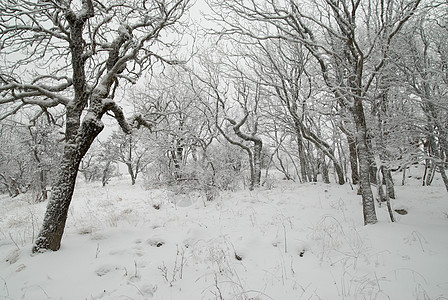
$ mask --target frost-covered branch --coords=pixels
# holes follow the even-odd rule
[[[127,134],[131,133],[131,128],[127,121],[125,116],[124,115],[122,108],[117,105],[114,101],[110,100],[103,100],[103,106],[104,104],[103,112],[111,111],[114,115],[114,117],[117,121],[121,129]]]
[[[34,97],[43,96],[55,100],[61,104],[66,105],[70,102],[70,99],[62,95],[57,94],[57,92],[63,92],[73,84],[71,82],[67,82],[67,83],[52,87],[50,86],[43,85],[27,84],[11,83],[4,85],[0,85],[0,92],[8,92],[9,96],[0,96],[0,104],[8,103],[13,102],[17,100],[22,100],[30,97]],[[43,106],[48,106],[48,101],[44,100],[40,101],[36,99],[23,100],[31,104],[37,104]]]

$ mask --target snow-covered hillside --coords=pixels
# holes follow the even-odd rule
[[[278,180],[270,189],[263,187],[253,191],[221,192],[214,202],[205,202],[201,194],[178,194],[164,190],[146,190],[139,185],[131,186],[127,178],[116,180],[104,188],[97,184],[78,183],[70,211],[61,250],[31,256],[32,239],[37,235],[46,204],[28,204],[26,195],[11,199],[3,195],[0,200],[0,298],[13,299],[392,299],[448,299],[448,197],[438,178],[430,187],[419,187],[420,181],[414,177],[408,179],[405,186],[396,185],[398,199],[393,201],[394,209],[405,209],[409,214],[397,216],[398,222],[390,223],[385,205],[377,208],[379,224],[363,227],[361,199],[348,185],[313,183],[301,184]],[[417,170],[411,170],[411,175],[417,175]]]

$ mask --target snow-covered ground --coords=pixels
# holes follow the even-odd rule
[[[270,189],[263,187],[253,191],[221,192],[215,201],[205,203],[201,194],[184,195],[164,190],[146,190],[139,185],[131,186],[126,178],[113,181],[104,188],[97,184],[78,182],[60,251],[31,255],[32,240],[39,229],[46,203],[30,205],[26,194],[12,200],[4,195],[0,199],[0,298],[11,299],[345,299],[448,299],[448,195],[437,177],[431,187],[421,187],[415,176],[422,174],[413,168],[405,186],[400,186],[400,173],[396,177],[398,199],[393,201],[393,207],[407,209],[408,215],[396,215],[398,222],[390,223],[385,205],[377,208],[379,224],[363,227],[361,199],[348,185],[313,183],[301,184],[278,180]]]

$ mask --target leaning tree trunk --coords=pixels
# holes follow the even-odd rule
[[[69,142],[65,145],[62,159],[60,163],[56,181],[53,187],[51,196],[47,208],[42,227],[33,247],[31,252],[35,253],[45,249],[56,251],[60,248],[61,241],[65,226],[69,207],[72,197],[78,172],[79,164],[95,138],[103,130],[103,124],[97,120],[92,118],[86,118],[83,123],[79,133],[73,142]]]
[[[390,174],[390,170],[385,166],[381,166],[380,169],[382,176],[383,180],[380,179],[380,176],[378,176],[378,187],[382,187],[382,186],[381,182],[384,181],[386,182],[386,189],[388,189],[391,180],[387,178],[388,175],[386,174]],[[384,201],[386,201],[386,203],[389,215],[391,222],[395,222],[395,219],[388,191],[385,192],[387,193],[384,193]]]

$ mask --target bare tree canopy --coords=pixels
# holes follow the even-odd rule
[[[325,0],[295,1],[274,1],[236,0],[223,2],[211,0],[208,2],[219,27],[211,31],[218,35],[252,44],[273,40],[282,40],[295,45],[302,45],[314,59],[327,89],[337,101],[341,111],[347,111],[354,125],[360,172],[360,180],[363,202],[365,224],[373,224],[377,222],[373,195],[370,184],[376,181],[376,168],[365,115],[366,103],[372,99],[372,85],[376,82],[379,72],[389,63],[390,47],[394,38],[416,11],[421,1],[417,0],[413,1],[341,1]]]
[[[191,0],[0,0],[0,139],[4,141],[13,135],[18,135],[0,148],[0,158],[11,160],[16,149],[29,156],[15,163],[0,163],[0,190],[14,196],[26,192],[31,185],[24,162],[32,162],[39,184],[34,187],[42,200],[46,199],[50,179],[54,180],[43,224],[32,251],[59,250],[78,172],[89,178],[101,178],[104,185],[119,168],[118,162],[127,165],[132,184],[144,173],[158,182],[170,185],[180,184],[205,191],[208,199],[213,199],[215,189],[233,187],[250,177],[250,190],[264,185],[262,170],[275,166],[289,180],[330,183],[330,175],[340,184],[351,183],[362,197],[364,225],[377,223],[376,200],[387,203],[391,219],[393,215],[390,199],[396,198],[391,172],[405,169],[411,164],[425,162],[424,185],[429,185],[438,171],[448,192],[447,72],[448,60],[447,48],[446,1],[400,0],[206,0],[196,2],[209,5],[204,23],[190,27],[186,16]],[[107,149],[101,155],[87,152],[104,127],[104,115],[110,116],[122,132],[115,132],[103,146]],[[180,61],[177,55],[187,48],[195,54],[186,61]],[[46,147],[40,147],[40,135],[52,132]],[[26,137],[32,139],[26,149],[13,143]],[[123,107],[133,107],[135,115],[127,119]],[[15,121],[27,130],[26,135],[14,126]],[[132,129],[147,128],[140,137]],[[137,82],[137,89],[130,91],[124,89]]]
[[[64,152],[42,229],[33,249],[34,252],[44,249],[55,250],[59,249],[79,164],[94,139],[104,127],[101,118],[106,113],[111,113],[125,133],[130,133],[130,127],[120,107],[114,100],[118,84],[123,81],[134,83],[157,59],[166,63],[176,63],[168,54],[172,41],[161,42],[161,33],[171,28],[181,18],[187,7],[189,0],[145,1],[95,1],[91,0],[69,1],[53,1],[0,1],[0,33],[2,62],[0,66],[0,104],[7,107],[0,119],[4,119],[27,106],[34,105],[44,111],[57,106],[63,106],[65,110],[65,145]]]

